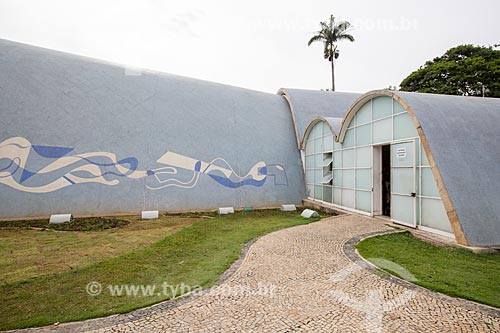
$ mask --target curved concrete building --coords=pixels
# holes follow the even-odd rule
[[[294,123],[297,141],[299,149],[302,149],[302,143],[306,129],[312,119],[319,117],[329,118],[332,125],[342,119],[348,108],[361,94],[353,93],[316,91],[312,90],[296,89],[283,88],[278,91],[278,94],[283,96],[288,102]]]
[[[299,204],[305,195],[300,156],[295,143],[295,131],[287,102],[280,96],[203,81],[143,70],[139,76],[118,65],[8,41],[0,40],[0,208],[0,218],[39,216],[68,212],[78,215],[119,213],[153,209],[164,210],[205,210],[223,206],[246,207],[276,206],[287,203]]]
[[[295,89],[280,89],[276,95],[150,71],[135,72],[118,65],[7,41],[0,41],[0,218],[39,216],[68,212],[76,215],[136,212],[143,210],[206,210],[223,206],[246,207],[265,207],[313,201],[322,205],[372,216],[380,215],[396,223],[454,238],[460,244],[474,246],[500,246],[500,100],[386,91],[373,91],[365,94],[337,93]]]
[[[338,121],[314,116],[301,139],[304,156],[305,175],[308,199],[330,206],[373,216],[380,215],[388,217],[394,222],[455,238],[459,244],[475,246],[500,246],[500,193],[497,189],[500,183],[500,100],[495,99],[384,91],[373,91],[360,96],[348,109],[339,126]]]

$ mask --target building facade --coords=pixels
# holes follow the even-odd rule
[[[123,66],[8,41],[0,40],[0,218],[41,217],[59,213],[71,213],[75,215],[97,215],[136,212],[143,210],[177,211],[214,209],[227,206],[242,207],[273,207],[288,203],[300,204],[305,191],[300,154],[295,145],[295,132],[287,103],[281,96],[146,70],[133,75]]]
[[[132,73],[122,66],[0,39],[0,218],[38,217],[58,213],[103,215],[151,210],[171,211],[206,210],[224,206],[245,207],[272,207],[287,203],[300,204],[304,198],[324,205],[371,216],[383,216],[396,223],[453,238],[460,244],[474,246],[500,246],[500,100],[493,99],[396,92],[383,90],[358,94],[281,88],[276,95],[146,70]]]
[[[373,216],[381,215],[389,217],[395,222],[412,227],[417,227],[453,237],[453,231],[450,224],[425,152],[423,148],[416,128],[410,116],[400,103],[389,96],[380,96],[368,100],[359,109],[344,125],[346,129],[341,142],[336,140],[336,136],[327,120],[318,119],[312,122],[306,131],[304,150],[305,177],[308,197],[344,209]]]
[[[297,103],[289,109],[296,114],[294,119],[303,119],[299,114],[308,114],[310,120],[303,132],[298,134],[305,175],[307,198],[323,205],[372,216],[382,216],[396,223],[432,232],[455,239],[458,244],[473,246],[500,246],[500,193],[496,190],[500,183],[500,144],[500,130],[500,99],[437,95],[389,91],[385,90],[373,91],[357,96],[343,113],[339,112],[334,100],[337,96],[340,105],[353,96],[336,93],[323,97],[314,94],[314,99],[324,99],[315,105],[304,90],[281,89],[280,93],[292,104],[299,99],[305,99],[307,103]]]

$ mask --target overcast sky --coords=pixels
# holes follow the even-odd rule
[[[395,85],[426,61],[442,54],[450,47],[466,43],[485,45],[500,43],[500,0],[416,0],[342,1],[332,0],[288,1],[256,0],[243,2],[232,0],[213,1],[195,0],[174,1],[156,0],[0,0],[0,38],[7,39],[135,66],[274,93],[281,87],[319,89],[330,87],[330,66],[322,57],[322,45],[318,43],[307,48],[307,41],[319,27],[319,22],[327,19],[331,13],[354,24],[355,43],[343,42],[339,46],[341,54],[336,64],[336,91],[364,92]]]

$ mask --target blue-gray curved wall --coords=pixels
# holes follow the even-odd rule
[[[500,193],[498,189],[500,182],[500,99],[440,95],[403,92],[397,92],[409,105],[419,121],[444,182],[467,240],[471,246],[500,246]]]
[[[307,127],[314,118],[320,117],[324,117],[342,119],[349,108],[361,94],[355,93],[336,92],[299,89],[281,88],[278,93],[286,98],[289,103],[292,116],[294,120],[297,140],[299,144],[298,148],[302,148],[301,144],[304,139],[304,135]],[[335,120],[334,122],[338,124]]]
[[[129,75],[123,67],[94,60],[12,42],[0,39],[0,218],[13,217],[40,216],[63,212],[78,214],[100,214],[134,212],[146,209],[171,210],[202,210],[225,206],[246,207],[276,206],[285,203],[300,203],[305,193],[302,167],[288,103],[280,96],[176,76],[144,71],[138,75]]]

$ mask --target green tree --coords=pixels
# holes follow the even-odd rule
[[[400,85],[400,90],[439,94],[473,96],[500,97],[500,51],[489,47],[474,46],[469,44],[467,45],[462,45],[449,49],[443,56],[434,58],[432,61],[428,61],[402,81]]]
[[[330,14],[330,18],[329,22],[320,22],[321,29],[309,40],[308,45],[309,46],[314,42],[324,42],[324,58],[331,62],[332,80],[332,91],[335,91],[334,60],[338,58],[339,52],[336,43],[343,40],[354,42],[354,37],[347,32],[351,29],[351,24],[346,21],[337,22],[334,16]]]

